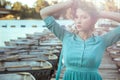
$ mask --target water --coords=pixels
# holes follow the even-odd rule
[[[42,27],[44,24],[44,22],[40,20],[0,20],[0,46],[5,46],[4,43],[4,41],[9,41],[11,39],[17,39],[17,37],[26,37],[26,34],[33,34],[35,32],[41,32],[45,29],[47,28]],[[66,20],[68,21],[63,20],[65,21],[60,20],[56,22],[58,22],[59,23],[63,25],[70,24],[71,24],[71,21]],[[33,26],[38,26],[36,27],[31,27]]]

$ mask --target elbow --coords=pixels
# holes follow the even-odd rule
[[[49,16],[49,15],[45,9],[41,9],[43,10],[40,10],[40,15],[42,19],[44,19]]]
[[[42,19],[46,18],[47,15],[46,15],[44,10],[42,10],[44,9],[40,10],[40,15]]]

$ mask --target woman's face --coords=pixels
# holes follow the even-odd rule
[[[76,27],[78,31],[88,31],[94,28],[94,22],[92,20],[91,16],[86,12],[79,8],[76,10],[76,17],[74,19]]]

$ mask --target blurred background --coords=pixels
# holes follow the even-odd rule
[[[4,43],[5,41],[9,41],[11,39],[16,39],[18,37],[25,37],[27,33],[33,34],[35,32],[46,32],[49,30],[44,27],[43,28],[44,24],[43,20],[42,20],[39,12],[41,9],[50,5],[53,5],[58,3],[68,1],[66,0],[0,0],[0,46],[5,46]],[[96,6],[99,11],[106,10],[104,11],[108,11],[119,12],[120,14],[120,1],[118,0],[85,0],[88,1],[92,1]],[[65,28],[71,31],[73,30],[72,23],[73,25],[73,21],[71,19],[71,13],[70,15],[71,10],[70,7],[69,9],[58,12],[56,16],[56,13],[54,16],[59,24],[67,26]],[[110,30],[117,26],[118,25],[120,25],[120,23],[111,20],[105,19],[101,19],[96,23],[96,27],[95,25],[97,31],[103,31],[103,29],[106,30]]]
[[[29,0],[31,1],[27,0],[0,0],[0,19],[41,19],[40,14],[39,16],[39,11],[43,8],[47,6],[57,4],[57,3],[66,1],[68,0]],[[99,10],[103,10],[110,11],[120,12],[120,1],[118,0],[87,0],[85,1],[90,1],[94,3]],[[68,13],[69,15],[69,10],[65,10],[67,11],[64,11],[59,14],[60,16],[56,16],[56,18],[61,19],[61,17],[62,15],[62,19],[69,19]],[[64,15],[61,14],[63,13]]]
[[[56,36],[45,27],[45,23],[44,22],[41,18],[40,13],[39,13],[42,8],[62,2],[66,1],[68,0],[0,0],[0,73],[15,72],[22,71],[22,72],[26,71],[31,70],[30,73],[33,75],[32,78],[34,77],[37,78],[33,80],[55,80],[55,76],[60,54],[62,48],[62,44]],[[117,42],[117,43],[107,49],[105,54],[101,65],[99,70],[103,78],[103,80],[120,80],[120,41]],[[72,11],[69,7],[67,10],[59,11],[53,16],[56,18],[57,24],[58,22],[61,26],[61,27],[69,31],[74,31],[74,21],[70,19],[72,18],[71,11]],[[88,1],[93,2],[99,11],[109,11],[116,12],[120,13],[120,0],[85,0]],[[103,35],[112,30],[118,26],[120,26],[120,23],[109,19],[99,19],[95,25],[95,29],[94,34],[97,35]],[[3,77],[8,79],[9,80],[19,80],[17,79],[13,79],[13,77],[18,77],[20,76],[9,75],[11,76],[5,75],[3,75]],[[65,70],[64,68],[61,73],[60,79],[61,78],[62,78]],[[28,73],[24,73],[26,74],[26,77],[23,73],[23,78],[18,79],[20,80],[24,78],[25,79],[28,75]],[[19,63],[17,63],[22,61],[30,61],[30,63]],[[1,79],[2,75],[0,74],[0,80],[4,80],[5,79]],[[38,61],[40,61],[39,66],[37,65]],[[25,80],[32,80],[29,78]],[[37,63],[36,63],[32,61],[37,61]],[[13,65],[12,62],[16,62]],[[48,61],[50,62],[45,62]]]

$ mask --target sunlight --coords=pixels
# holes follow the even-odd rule
[[[18,2],[16,1],[23,3],[21,4],[26,4],[30,7],[33,7],[33,4],[37,1],[35,0],[7,0],[5,1],[10,1],[11,3]]]
[[[13,3],[17,1],[21,2],[22,4],[26,4],[30,7],[34,7],[34,3],[38,0],[5,0],[7,1],[11,1],[9,2]],[[102,7],[102,4],[105,3],[105,0],[85,0],[88,1],[93,1],[91,2],[95,3],[95,6],[96,4],[98,8]],[[44,0],[47,1],[50,5],[52,2],[53,1],[62,2],[67,1],[69,0]],[[120,9],[120,4],[119,6],[120,2],[119,0],[115,0],[116,6],[118,6]]]

